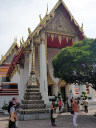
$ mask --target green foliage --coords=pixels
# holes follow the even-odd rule
[[[83,97],[85,100],[89,98],[88,97],[85,91],[83,91],[81,97]]]
[[[7,110],[8,110],[8,105],[4,100],[4,103],[2,107],[2,109]]]
[[[74,43],[75,44],[71,47],[67,47],[61,50],[61,52],[59,53],[54,57],[52,62],[54,71],[54,77],[62,79],[69,83],[77,82],[82,83],[84,83],[88,81],[90,83],[92,83],[92,86],[95,90],[96,88],[96,57],[96,39],[87,39],[87,38],[82,41]]]
[[[8,110],[8,105],[3,105],[2,109],[7,110]]]
[[[59,92],[58,91],[58,96],[57,96],[60,100],[62,98],[62,94]]]

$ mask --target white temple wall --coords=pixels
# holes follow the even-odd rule
[[[75,92],[75,87],[76,87],[75,84],[72,84],[70,85],[70,90],[72,90],[72,95],[73,97],[81,97],[83,91],[85,91],[87,93],[87,90],[86,90],[86,85],[79,85],[79,86],[77,86],[79,88],[79,94],[76,94],[76,92]],[[96,100],[95,91],[91,86],[89,86],[89,94],[87,94],[90,100]],[[90,98],[91,98],[91,99]]]
[[[20,77],[19,90],[19,97],[21,101],[23,99],[26,88],[26,84],[28,80],[29,76],[29,65],[27,61],[27,58],[25,58],[24,64],[24,68],[21,68],[20,71]]]
[[[19,83],[20,79],[20,75],[17,70],[16,72],[12,78],[11,81],[13,83]]]
[[[48,66],[51,77],[56,84],[56,90],[57,92],[55,93],[58,93],[58,85],[57,87],[59,80],[58,78],[54,78],[53,73],[52,61],[53,59],[57,54],[57,53],[61,51],[61,49],[51,48],[47,48],[47,52],[48,62]]]

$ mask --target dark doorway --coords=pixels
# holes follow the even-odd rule
[[[48,86],[48,96],[52,96],[52,86]]]
[[[66,99],[66,94],[65,87],[61,87],[60,90],[61,88],[61,92],[64,103],[65,103]]]

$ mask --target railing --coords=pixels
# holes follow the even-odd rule
[[[3,82],[2,84],[1,82],[0,89],[0,96],[5,95],[3,96],[10,95],[19,95],[18,90],[19,92],[18,88],[18,84],[17,83]]]

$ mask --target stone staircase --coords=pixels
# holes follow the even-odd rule
[[[49,110],[45,108],[47,106],[44,104],[44,100],[43,102],[42,98],[38,85],[31,85],[33,86],[28,86],[24,96],[24,100],[21,101],[21,109],[18,110],[18,116],[19,120],[29,120],[40,119],[44,119],[49,118]]]

